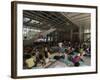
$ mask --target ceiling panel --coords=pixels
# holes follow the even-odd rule
[[[72,12],[68,12],[68,13],[63,12],[62,15],[64,15],[66,17],[79,27],[82,27],[83,26],[90,29],[91,19],[91,14],[89,13],[77,13],[73,12],[72,14]]]

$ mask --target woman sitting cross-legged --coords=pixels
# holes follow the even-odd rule
[[[36,58],[35,53],[32,53],[32,55],[26,55],[26,61],[25,59],[26,67],[30,69],[31,69],[31,68],[36,66]]]

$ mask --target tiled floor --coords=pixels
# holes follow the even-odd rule
[[[84,62],[84,65],[90,66],[91,64],[91,58],[89,57],[85,57],[83,58]]]
[[[56,61],[56,62],[49,66],[49,68],[58,68],[61,67],[59,68],[64,67],[69,67],[69,66],[65,64],[65,63],[60,61]],[[90,57],[86,57],[86,56],[82,59],[85,61],[80,63],[82,64],[79,66],[90,66],[91,64],[91,58]]]
[[[49,68],[58,68],[61,67],[59,68],[64,67],[68,66],[64,63],[60,61],[56,61],[55,63],[49,66]]]

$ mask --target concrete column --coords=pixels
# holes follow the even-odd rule
[[[46,41],[47,43],[48,41],[48,36],[47,34]]]
[[[71,28],[70,33],[70,39],[72,42],[73,36],[73,30]]]
[[[80,26],[79,31],[79,36],[80,42],[85,41],[83,40],[84,38],[84,27],[82,26]]]

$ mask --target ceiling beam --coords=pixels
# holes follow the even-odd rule
[[[42,15],[43,13],[41,10],[42,14],[38,11],[37,12],[35,11],[26,11],[25,9],[24,14],[23,16],[31,19],[39,21],[44,24],[46,24],[42,26],[40,25],[39,24],[39,28],[44,29],[42,28],[50,27],[49,25],[48,27],[48,24],[52,26],[51,27],[54,27],[62,29],[62,28],[66,29],[70,28],[68,29],[74,28],[72,29],[76,28],[76,24],[75,26],[71,21],[68,21],[70,20],[65,17],[60,13],[56,12],[56,13],[57,14],[48,15],[49,17],[44,16]],[[55,21],[54,23],[53,18],[55,20],[53,16],[50,20],[49,16],[50,18],[52,15],[56,16],[59,21],[57,22]],[[30,23],[26,24],[27,25],[34,26],[34,24],[28,24]],[[71,25],[67,25],[66,23],[67,22]],[[50,14],[53,13],[53,12],[49,12]],[[62,20],[62,24],[60,23]],[[47,15],[46,12],[45,15]],[[54,12],[54,13],[55,13],[55,12]]]
[[[61,24],[57,25],[59,24],[56,22],[55,22],[47,17],[46,17],[41,14],[39,13],[41,12],[32,11],[28,11],[31,15],[38,16],[40,18],[42,18],[42,21],[45,21],[49,23],[53,24],[53,26],[59,26]]]
[[[65,26],[65,25],[67,26],[66,24],[64,24],[61,19],[60,21],[55,20],[55,18],[52,17],[52,15],[50,13],[52,13],[52,12],[49,12],[49,14],[46,13],[42,11],[39,12],[37,13],[36,11],[36,14],[39,14],[39,16],[42,16],[44,18],[47,19],[49,22],[55,23],[53,25],[57,25],[57,26]],[[57,17],[56,18],[57,18]]]
[[[90,18],[90,16],[88,15],[81,16],[83,15],[75,17],[68,17],[75,20],[77,19],[84,18],[88,18],[86,17]]]
[[[91,18],[89,17],[85,17],[81,18],[73,19],[70,19],[74,21],[75,19],[75,21],[86,20],[91,20]]]

